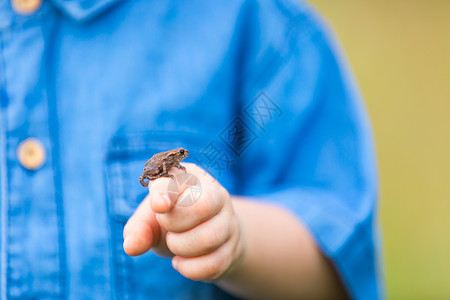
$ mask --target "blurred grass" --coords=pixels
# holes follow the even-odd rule
[[[312,4],[317,7],[332,25],[338,36],[355,73],[366,102],[375,132],[381,183],[381,220],[383,232],[387,292],[389,299],[450,299],[450,100],[450,1],[387,0],[369,1],[344,0],[340,1],[326,0],[310,0]]]

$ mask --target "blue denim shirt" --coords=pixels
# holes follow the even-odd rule
[[[372,135],[360,95],[327,29],[308,5],[291,0],[172,1],[62,0],[45,0],[37,12],[27,15],[16,14],[8,0],[0,0],[0,156],[1,220],[0,299],[226,299],[232,297],[210,283],[195,282],[183,277],[172,269],[170,259],[159,257],[150,252],[139,257],[128,257],[122,249],[122,227],[148,191],[137,182],[145,161],[154,153],[183,146],[191,152],[187,160],[198,164],[212,174],[233,194],[245,195],[287,208],[305,224],[326,256],[330,259],[351,295],[358,299],[376,299],[382,297],[382,283],[379,278],[377,210],[378,187]],[[17,145],[31,136],[43,144],[47,160],[38,170],[28,170],[17,158]]]

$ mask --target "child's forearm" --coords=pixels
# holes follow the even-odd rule
[[[217,285],[233,294],[246,298],[263,299],[340,299],[347,297],[344,289],[334,269],[321,252],[303,224],[288,212],[280,208],[251,201],[242,198],[232,197],[233,205],[241,223],[245,251],[242,260],[228,276],[217,281]]]

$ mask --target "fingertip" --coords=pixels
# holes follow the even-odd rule
[[[169,211],[170,211],[172,205],[172,201],[168,193],[166,192],[160,192],[158,196],[152,197],[151,202],[150,200],[151,208],[155,213],[165,213]]]
[[[134,239],[132,236],[124,237],[123,248],[126,254],[131,255],[129,256],[134,256],[135,254],[134,244]]]
[[[127,222],[124,227],[123,234],[123,239],[125,240],[129,232],[129,222]]]
[[[141,255],[148,251],[151,247],[151,241],[144,240],[140,238],[135,235],[130,235],[125,238],[125,239],[123,243],[123,247],[125,252],[129,255],[132,256],[136,256]]]
[[[172,265],[174,269],[178,271],[179,260],[177,256],[175,256],[172,260]]]

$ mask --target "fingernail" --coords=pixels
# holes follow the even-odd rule
[[[125,249],[129,247],[126,246],[130,243],[130,237],[132,236],[129,236],[125,237],[123,244],[123,248]]]
[[[176,270],[178,270],[178,259],[173,258],[172,261],[173,268]]]
[[[160,194],[161,198],[165,201],[169,208],[171,205],[171,201],[169,196],[168,193],[165,192],[161,192]]]

